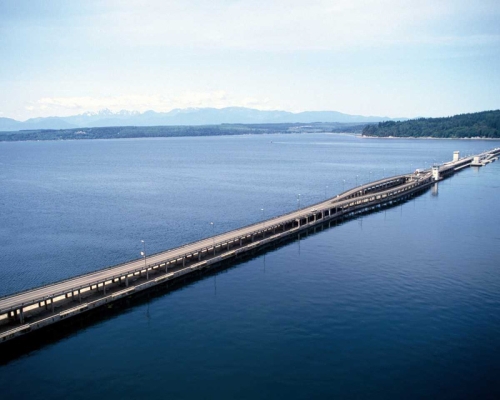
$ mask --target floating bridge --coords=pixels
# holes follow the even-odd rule
[[[0,298],[0,343],[68,319],[159,285],[169,285],[191,276],[203,273],[226,261],[247,255],[273,242],[278,243],[312,227],[330,221],[335,221],[403,201],[426,190],[436,182],[480,161],[481,165],[496,160],[500,153],[500,147],[475,156],[460,158],[456,151],[452,161],[421,171],[385,178],[356,187],[327,200],[274,218],[168,250],[140,259]]]

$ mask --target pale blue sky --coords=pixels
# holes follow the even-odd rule
[[[418,0],[242,1],[220,0],[146,1],[102,1],[0,0],[0,116],[24,120],[31,117],[57,115],[70,115],[107,108],[112,109],[169,111],[174,108],[244,106],[262,109],[282,109],[291,111],[332,110],[355,114],[397,117],[438,116],[500,108],[500,0]]]

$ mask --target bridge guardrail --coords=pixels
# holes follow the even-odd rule
[[[150,254],[148,258],[160,256],[164,253],[178,250],[205,241],[213,237],[214,241],[213,245],[201,247],[193,252],[188,252],[183,255],[165,259],[139,267],[103,279],[99,279],[90,284],[75,286],[71,291],[74,291],[115,279],[147,269],[152,268],[161,264],[171,262],[203,250],[227,243],[230,239],[215,242],[215,238],[254,226],[258,227],[262,223],[267,224],[292,214],[325,204],[329,202],[336,202],[342,206],[351,199],[341,200],[347,196],[378,184],[392,180],[410,176],[413,173],[397,175],[381,179],[350,189],[326,200],[311,204],[301,208],[267,220],[254,223],[232,230],[221,233],[215,236],[208,236],[197,241],[192,242],[163,251]],[[56,285],[80,278],[92,276],[94,274],[122,267],[130,263],[142,260],[139,258],[86,273],[63,279],[59,281],[6,295],[0,296],[0,300]],[[55,292],[49,296],[44,296],[32,301],[28,303],[21,303],[21,305],[29,305],[34,303],[66,294],[70,291],[63,291]],[[243,237],[249,236],[262,231],[264,229],[257,229],[245,234]],[[292,221],[297,218],[292,219],[281,222],[285,224]],[[448,170],[454,166],[450,165],[445,169]],[[233,239],[234,240],[240,236],[236,235]],[[301,214],[298,218],[302,218]],[[484,152],[491,154],[491,152]]]

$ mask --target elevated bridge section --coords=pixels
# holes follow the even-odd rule
[[[431,169],[385,178],[356,187],[329,199],[277,217],[152,255],[97,271],[0,298],[0,343],[53,324],[159,285],[167,285],[193,274],[202,273],[227,260],[234,259],[274,242],[278,242],[317,225],[349,217],[408,199],[427,189],[438,180],[471,165],[474,157],[458,158],[438,167],[439,176],[434,176]],[[500,154],[500,149],[494,149],[479,155],[484,158],[492,159]]]

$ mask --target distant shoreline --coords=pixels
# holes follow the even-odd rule
[[[375,136],[365,135],[361,134],[360,137],[368,139],[403,139],[426,140],[430,140],[428,139],[435,140],[479,140],[496,141],[500,141],[500,138],[477,137],[468,137],[456,138],[448,137],[450,138],[440,137],[436,137],[428,136],[424,137],[408,136],[403,136],[399,137],[393,136]]]
[[[0,143],[39,142],[83,141],[127,139],[154,139],[177,138],[192,138],[209,137],[232,136],[257,136],[278,134],[287,135],[295,133],[305,135],[313,133],[343,135],[356,136],[363,139],[384,139],[395,140],[399,139],[424,140],[471,140],[494,141],[500,141],[500,138],[475,137],[455,138],[432,137],[432,136],[423,137],[407,136],[402,137],[390,136],[378,136],[364,135],[359,133],[347,132],[337,132],[325,131],[321,132],[295,131],[283,131],[281,132],[256,132],[234,133],[205,134],[201,135],[191,135],[187,134],[181,135],[144,136],[115,137],[95,137],[91,138],[85,137],[75,137],[44,139],[36,139],[32,138],[13,140],[4,140],[0,134]]]
[[[41,141],[64,140],[87,140],[102,139],[160,137],[196,137],[269,134],[313,133],[317,132],[330,133],[361,133],[363,126],[352,124],[328,123],[318,123],[306,124],[292,123],[290,124],[229,124],[198,126],[158,126],[144,127],[128,126],[85,128],[53,130],[44,130],[0,132],[0,141]]]

